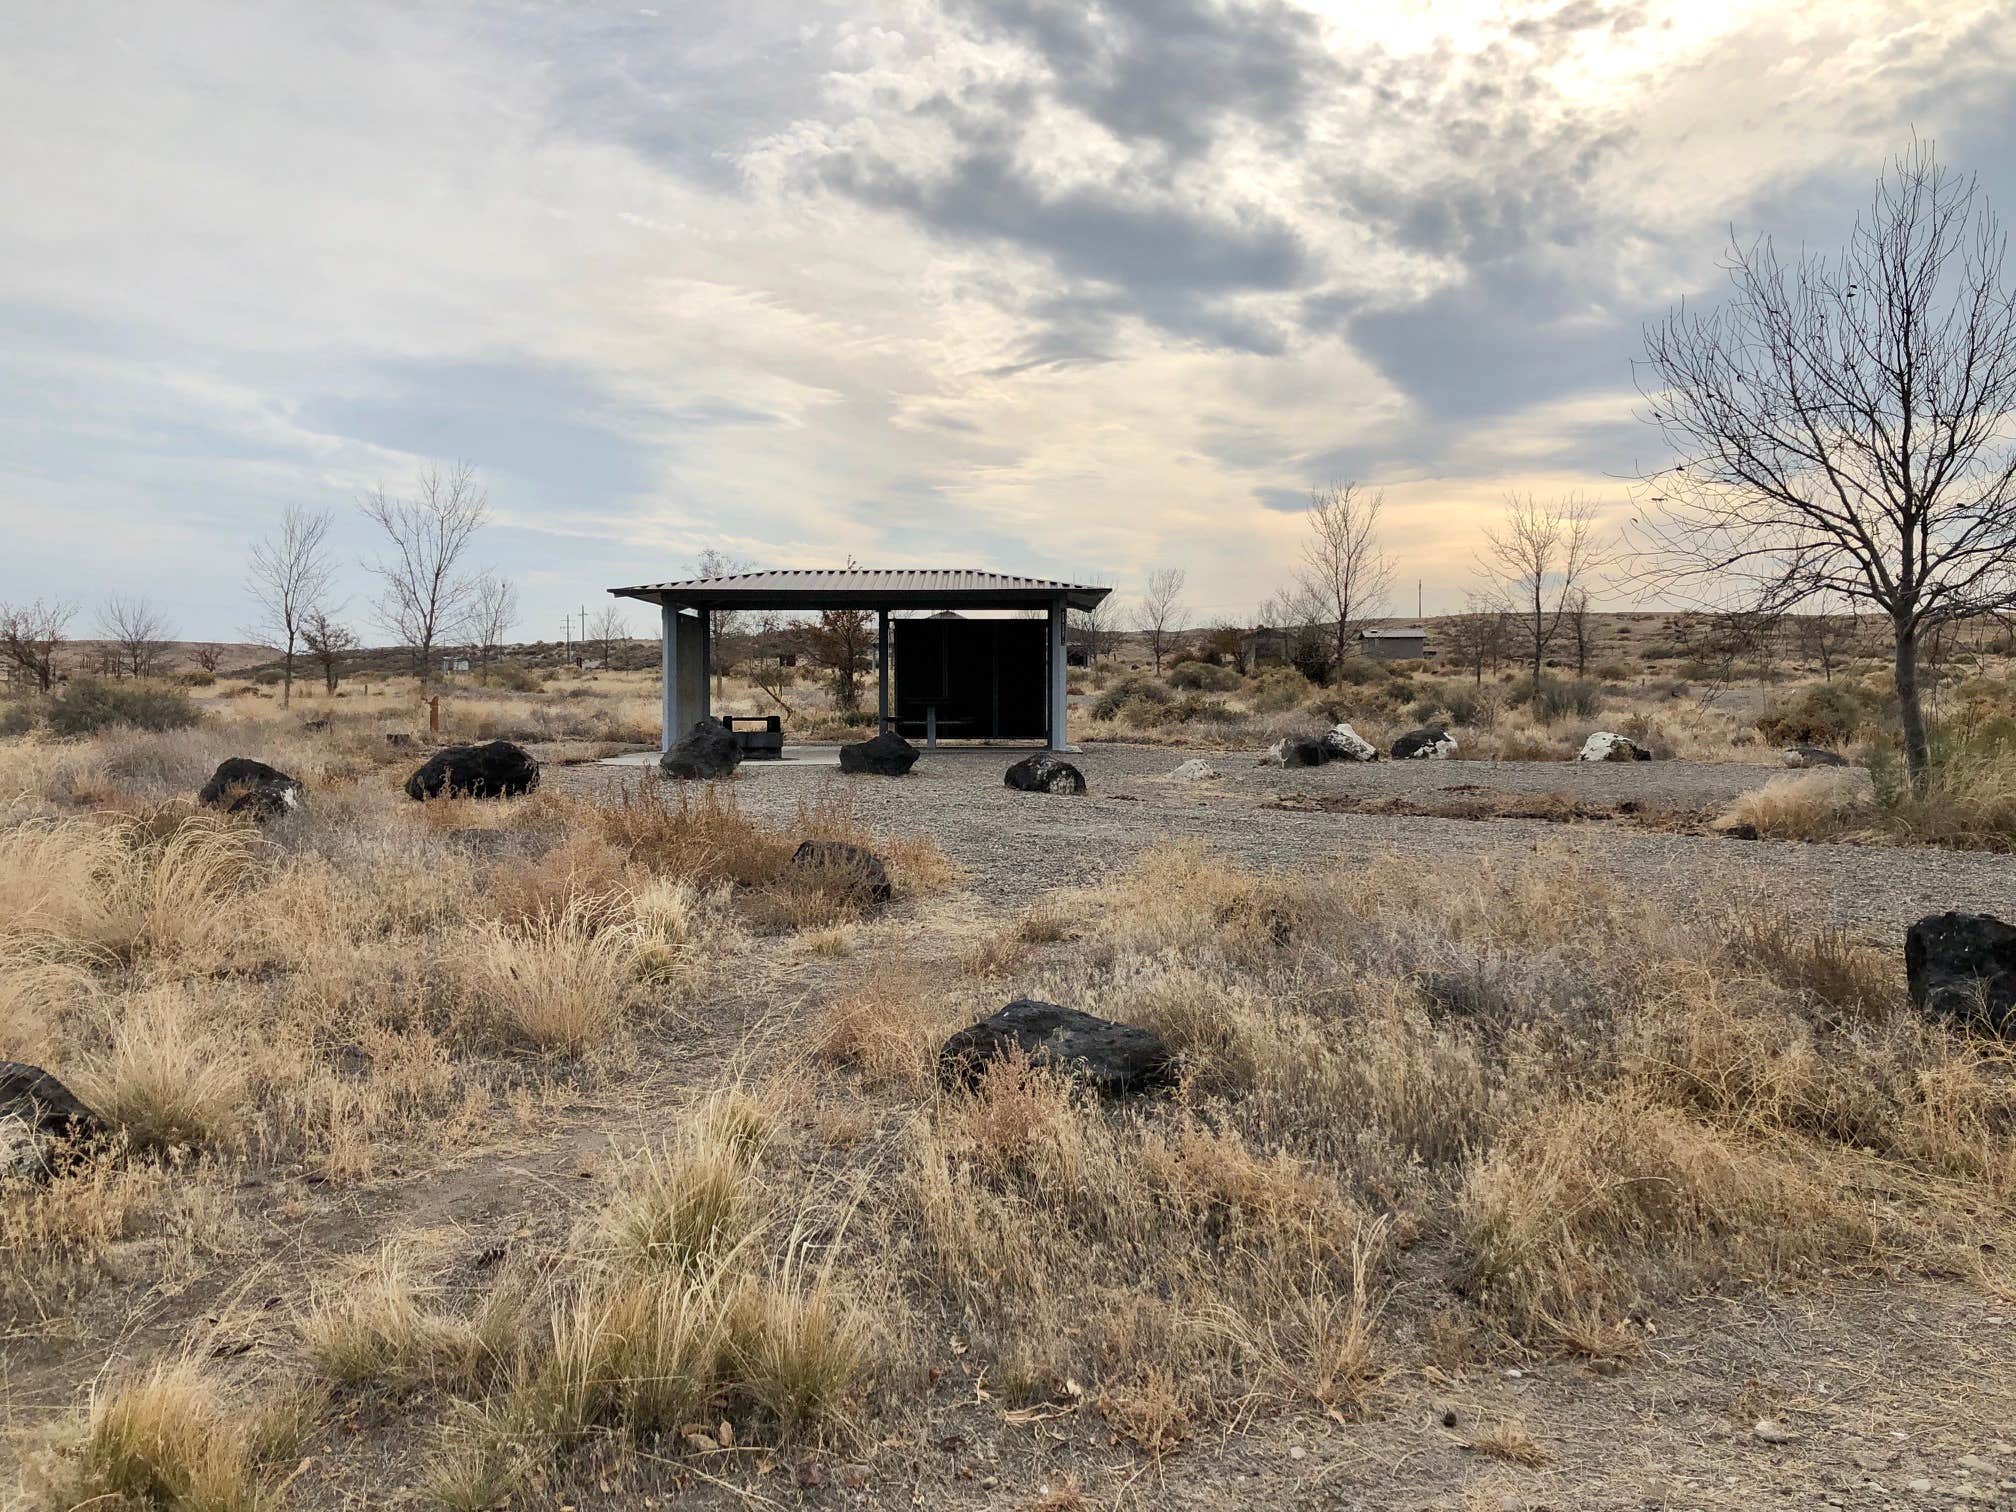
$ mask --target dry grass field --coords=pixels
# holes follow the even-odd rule
[[[2002,858],[1915,852],[1918,841],[1996,843],[2002,812],[1902,829],[1863,773],[1830,773],[1824,836],[1891,841],[1906,883],[1815,918],[1815,879],[1886,877],[1847,847],[1686,837],[1691,879],[1654,887],[1600,819],[1431,813],[1425,793],[1381,816],[1268,808],[1299,774],[1212,799],[1132,777],[1081,801],[1004,793],[985,755],[895,783],[768,771],[708,789],[567,762],[656,739],[655,685],[645,674],[564,674],[445,694],[438,736],[405,679],[294,702],[231,677],[191,690],[202,718],[184,729],[0,737],[0,1056],[52,1070],[117,1129],[93,1161],[0,1189],[9,1505],[189,1510],[417,1506],[1500,1507],[1994,1504],[2016,1485],[2007,1348],[2016,1308],[2016,1065],[2005,1046],[1922,1023],[1905,1000],[1892,918],[2016,893]],[[1462,682],[1409,669],[1321,691],[1268,680],[1142,696],[1146,673],[1099,667],[1081,691],[1092,734],[1182,747],[1137,758],[1144,774],[1199,751],[1236,773],[1289,721],[1347,718],[1375,739],[1441,715],[1475,757],[1557,756],[1627,720],[1766,837],[1815,822],[1766,769],[1777,749],[1755,726],[1806,693],[1781,685],[1746,719],[1636,671],[1551,717],[1493,684],[1456,719]],[[1175,1091],[1102,1102],[1036,1065],[999,1062],[972,1087],[941,1084],[935,1054],[946,1035],[1022,995],[1157,1029],[1181,1059]],[[525,741],[550,765],[532,797],[411,803],[400,786],[436,740]],[[263,827],[196,808],[192,795],[224,755],[262,758],[308,784],[303,809]],[[852,840],[887,859],[896,896],[880,904],[849,874],[790,865],[803,838]],[[1491,759],[1441,764],[1442,776],[1542,793],[1580,771]],[[1783,899],[1698,885],[1724,851],[1776,870]],[[1097,839],[1109,860],[1073,868],[1053,858]]]

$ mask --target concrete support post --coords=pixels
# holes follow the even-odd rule
[[[890,698],[890,626],[888,609],[878,609],[878,732],[885,733],[889,730],[891,717]]]
[[[712,611],[702,609],[696,615],[700,654],[700,697],[698,711],[691,716],[694,721],[711,716],[712,676]]]
[[[678,702],[678,611],[672,605],[661,605],[661,753],[669,750],[683,733]]]
[[[1065,601],[1060,599],[1052,601],[1048,617],[1048,702],[1049,747],[1054,751],[1069,751],[1067,723],[1068,687],[1065,635],[1067,612]]]

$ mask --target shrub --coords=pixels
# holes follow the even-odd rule
[[[11,703],[0,706],[0,738],[9,738],[25,735],[33,728],[35,721],[33,712],[26,703]]]
[[[1300,706],[1313,691],[1311,683],[1301,672],[1291,667],[1271,669],[1255,681],[1248,700],[1255,711],[1266,713],[1284,712]]]
[[[1291,659],[1293,667],[1309,682],[1316,685],[1327,685],[1331,680],[1335,667],[1335,661],[1329,648],[1321,643],[1310,642],[1296,647]]]
[[[1851,738],[1862,721],[1864,710],[1859,700],[1843,687],[1827,684],[1807,689],[1796,701],[1770,710],[1757,720],[1757,728],[1766,740],[1779,745],[1800,744],[1837,746]]]
[[[1348,657],[1334,666],[1333,680],[1338,683],[1360,687],[1385,683],[1391,675],[1387,666],[1368,657]]]
[[[1491,691],[1479,686],[1458,681],[1430,685],[1423,696],[1407,711],[1416,724],[1425,724],[1444,714],[1450,723],[1488,729],[1495,723],[1498,710],[1497,701]]]
[[[206,669],[199,668],[186,671],[180,675],[179,680],[183,686],[195,688],[213,686],[217,679],[214,673]]]
[[[1184,722],[1226,724],[1239,722],[1244,716],[1221,700],[1198,694],[1192,694],[1167,707],[1164,712],[1167,722],[1178,723]]]
[[[544,685],[537,671],[520,663],[507,661],[496,664],[484,670],[484,678],[489,684],[512,692],[523,693],[533,693],[541,691]]]
[[[1188,661],[1175,666],[1168,675],[1167,681],[1170,687],[1179,690],[1225,692],[1236,690],[1242,685],[1242,679],[1235,670],[1200,661]]]
[[[1131,678],[1108,687],[1094,703],[1092,713],[1096,720],[1109,721],[1120,718],[1123,708],[1130,704],[1160,706],[1174,702],[1175,695],[1167,685],[1146,679]]]
[[[61,736],[86,736],[114,726],[127,726],[154,731],[165,731],[192,727],[200,722],[202,715],[183,690],[144,684],[122,687],[88,677],[71,681],[49,701],[48,722],[51,730]]]
[[[1603,701],[1601,684],[1585,679],[1563,680],[1543,677],[1537,685],[1529,685],[1514,695],[1514,703],[1530,704],[1535,717],[1543,723],[1552,724],[1571,717],[1587,718],[1598,712]]]

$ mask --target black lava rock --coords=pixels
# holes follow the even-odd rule
[[[743,758],[743,748],[734,733],[716,718],[705,717],[695,723],[689,732],[660,758],[659,767],[666,776],[682,780],[711,780],[732,776]]]
[[[1927,1017],[1954,1022],[2005,1037],[2016,1037],[2016,927],[1990,915],[1950,912],[1921,919],[1908,928],[1905,945],[1907,980],[1912,1001]]]
[[[207,807],[223,807],[228,813],[246,815],[262,821],[285,814],[300,805],[305,789],[298,780],[271,766],[250,758],[232,757],[219,764],[198,795],[198,802]]]
[[[895,777],[907,774],[918,758],[919,749],[893,730],[887,730],[866,741],[841,745],[839,753],[840,768],[844,774],[869,774]]]
[[[504,740],[485,744],[447,747],[437,752],[408,779],[404,789],[410,798],[417,800],[446,796],[500,798],[522,795],[536,789],[540,780],[539,763],[520,747]]]
[[[46,1177],[86,1142],[110,1132],[104,1122],[51,1074],[33,1065],[0,1060],[0,1176]]]
[[[1173,1060],[1162,1038],[1152,1030],[1113,1022],[1075,1009],[1032,999],[1017,999],[985,1019],[951,1036],[940,1049],[940,1076],[949,1083],[975,1084],[989,1061],[1011,1050],[1082,1079],[1106,1094],[1140,1093],[1174,1082]]]
[[[1005,785],[1019,791],[1081,796],[1086,790],[1085,778],[1076,766],[1046,754],[1034,754],[1010,766],[1004,777]]]
[[[845,842],[807,839],[793,853],[791,864],[793,868],[836,880],[848,889],[857,892],[864,901],[883,903],[893,898],[893,887],[883,860],[872,852]]]
[[[1393,759],[1432,759],[1443,754],[1442,745],[1451,740],[1446,730],[1439,728],[1422,728],[1407,732],[1396,739],[1389,750]]]

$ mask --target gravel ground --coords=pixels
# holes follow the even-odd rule
[[[943,749],[923,757],[906,779],[842,778],[834,766],[788,764],[744,768],[735,788],[745,810],[764,820],[788,820],[801,804],[844,789],[865,826],[888,833],[930,833],[966,871],[975,893],[1002,906],[1017,906],[1051,888],[1093,882],[1154,843],[1193,838],[1241,860],[1264,865],[1346,864],[1397,855],[1433,862],[1470,855],[1555,849],[1616,871],[1682,910],[1756,899],[1815,923],[1832,923],[1890,942],[1916,917],[1953,908],[2016,918],[2016,858],[1921,848],[1738,841],[1712,836],[1662,833],[1604,821],[1572,824],[1280,810],[1265,806],[1278,795],[1338,793],[1422,797],[1465,784],[1529,793],[1563,792],[1600,804],[1635,798],[1650,808],[1711,809],[1781,773],[1769,767],[1665,762],[1642,764],[1506,763],[1476,761],[1352,764],[1293,771],[1258,767],[1258,753],[1192,752],[1164,747],[1098,745],[1075,758],[1091,788],[1082,800],[1019,793],[1003,787],[999,775],[1019,753],[998,749]],[[554,787],[590,793],[656,779],[651,767],[588,765],[548,769]],[[1223,774],[1216,781],[1172,781],[1165,774],[1194,754]]]

